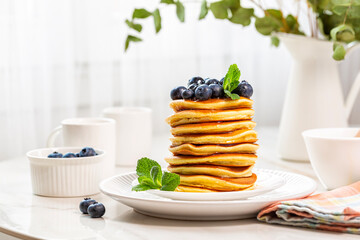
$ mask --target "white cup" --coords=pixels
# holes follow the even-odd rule
[[[360,138],[355,136],[359,130],[355,128],[325,128],[323,129],[313,129],[305,131],[302,133],[305,140],[306,147],[308,152],[311,164],[317,176],[324,187],[330,190],[353,183],[360,180]]]
[[[63,146],[70,147],[90,147],[105,150],[107,154],[104,160],[103,166],[104,168],[100,170],[104,173],[103,177],[108,177],[113,175],[115,166],[115,147],[116,143],[115,130],[115,122],[113,119],[103,118],[72,118],[70,119],[66,119],[61,122],[61,125],[54,129],[49,136],[47,143],[47,147],[55,147],[55,141],[58,136],[62,133],[63,141]]]
[[[152,133],[152,121],[151,117],[152,111],[150,108],[140,107],[111,107],[103,110],[103,116],[107,118],[113,118],[116,122],[116,165],[125,166],[135,166],[139,158],[149,156],[151,151]]]

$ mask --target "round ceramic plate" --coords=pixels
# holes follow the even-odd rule
[[[186,201],[169,199],[145,192],[135,192],[131,191],[132,183],[137,177],[136,173],[129,173],[115,176],[105,180],[100,183],[100,189],[103,193],[124,204],[135,209],[135,211],[152,216],[172,219],[191,220],[221,220],[240,219],[254,217],[261,209],[270,204],[277,201],[295,198],[301,198],[310,195],[316,188],[316,182],[308,177],[293,173],[264,169],[257,169],[258,173],[266,173],[275,175],[281,177],[285,180],[285,184],[281,187],[267,193],[246,199],[241,200],[221,201]]]
[[[262,171],[258,171],[254,170],[253,172],[257,174],[257,180],[254,189],[250,190],[243,191],[223,192],[202,193],[182,192],[165,191],[155,190],[149,190],[146,192],[152,194],[166,198],[177,200],[196,201],[213,201],[236,200],[245,199],[269,192],[278,188],[285,184],[284,178],[275,174],[267,173]],[[138,184],[137,178],[132,183],[132,187]]]

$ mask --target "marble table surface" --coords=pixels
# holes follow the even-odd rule
[[[290,239],[294,240],[315,239],[359,239],[359,236],[298,228],[266,224],[253,219],[225,221],[183,221],[162,219],[146,216],[135,212],[130,208],[117,202],[102,194],[95,195],[93,198],[105,204],[107,210],[104,217],[99,219],[92,219],[80,213],[78,206],[82,198],[49,198],[32,195],[31,188],[29,166],[25,155],[21,157],[0,162],[0,239],[76,239],[80,240],[101,239],[125,239],[129,240],[152,239],[162,240],[189,239],[205,240],[218,239]],[[315,179],[318,183],[318,192],[325,191],[318,181],[309,163],[290,162],[279,159],[276,153],[276,142],[277,130],[270,128],[258,129],[261,147],[258,153],[257,167],[276,169],[299,173]],[[161,162],[163,157],[169,154],[167,148],[169,144],[168,135],[154,137],[152,157]],[[116,168],[117,173],[132,171],[135,168]]]

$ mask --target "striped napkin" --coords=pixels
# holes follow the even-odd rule
[[[270,223],[304,227],[318,229],[349,233],[360,234],[360,181],[351,185],[343,187],[330,191],[310,196],[302,199],[283,201],[275,203],[263,209],[257,216],[258,220]]]

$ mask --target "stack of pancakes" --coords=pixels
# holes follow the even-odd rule
[[[173,136],[171,139],[172,144],[169,149],[174,155],[165,159],[170,164],[168,168],[169,171],[180,175],[180,184],[175,191],[192,192],[237,191],[253,188],[256,178],[257,178],[252,169],[257,158],[255,154],[258,148],[257,142],[257,134],[254,128],[256,124],[252,120],[254,113],[252,107],[253,101],[247,98],[241,98],[237,100],[225,99],[212,99],[204,101],[175,100],[170,103],[170,107],[174,110],[174,114],[167,118],[168,124],[172,127],[171,132]]]

